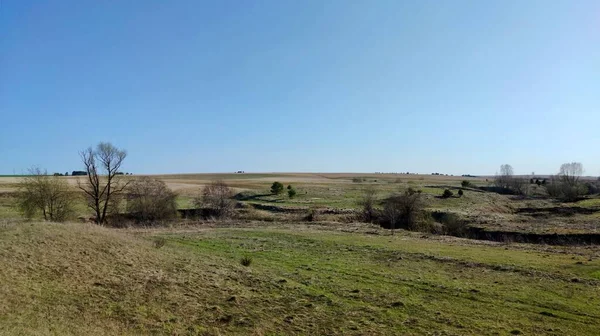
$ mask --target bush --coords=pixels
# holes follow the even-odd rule
[[[588,193],[589,189],[586,185],[579,183],[571,184],[559,177],[555,176],[551,178],[550,183],[542,184],[545,185],[546,190],[549,196],[566,202],[571,202],[576,201],[582,196]]]
[[[462,197],[464,194],[463,190],[461,189],[459,189],[458,193],[459,197]]]
[[[293,188],[288,188],[288,191],[287,191],[289,198],[293,198],[295,197],[297,193],[295,189]]]
[[[401,228],[413,230],[418,228],[419,222],[422,219],[424,204],[421,193],[415,193],[411,194],[407,191],[402,195],[393,195],[387,198],[384,202],[384,207],[382,213],[383,218],[384,218],[392,231],[396,228]]]
[[[73,192],[67,182],[55,176],[51,177],[44,171],[38,168],[34,168],[29,170],[30,176],[26,177],[20,182],[17,197],[18,207],[25,217],[30,218],[41,214],[45,220],[60,222],[67,220],[73,213],[74,201],[75,201]]]
[[[443,233],[447,235],[451,235],[455,236],[462,237],[466,236],[468,232],[468,226],[466,222],[460,219],[457,215],[453,213],[441,212],[434,212],[432,214],[436,221],[442,224],[443,228]]]
[[[252,258],[247,256],[245,256],[240,259],[240,264],[247,267],[251,265],[252,261]]]
[[[131,182],[128,187],[127,198],[127,212],[134,216],[139,222],[145,222],[171,219],[176,217],[176,194],[168,188],[166,184],[162,181],[147,177],[143,177]]]
[[[166,239],[163,237],[159,237],[155,238],[153,242],[154,242],[154,247],[158,249],[162,248],[166,243]]]
[[[448,189],[445,189],[442,195],[442,198],[449,198],[453,196],[454,195],[453,192]]]
[[[213,216],[220,219],[231,217],[233,215],[236,203],[233,199],[233,192],[223,180],[217,180],[204,187],[200,196],[196,197],[193,204],[198,208],[203,208],[208,209]]]
[[[278,195],[282,193],[284,189],[284,187],[282,183],[276,181],[276,182],[273,183],[270,190],[272,194]]]
[[[319,215],[317,210],[313,209],[309,210],[307,215],[303,218],[304,220],[309,222],[318,221]]]
[[[358,200],[358,204],[362,209],[361,213],[363,220],[367,222],[371,222],[375,219],[376,215],[375,216],[376,190],[371,185],[365,189],[362,197]]]
[[[466,180],[464,180],[461,182],[461,186],[466,188],[469,187],[473,187],[473,185],[470,181]]]

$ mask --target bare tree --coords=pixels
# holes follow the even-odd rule
[[[559,174],[564,182],[571,186],[576,186],[580,178],[583,174],[583,165],[578,162],[572,162],[570,163],[565,163],[561,165],[560,169]]]
[[[222,180],[217,180],[204,187],[201,194],[194,201],[194,205],[198,208],[205,208],[210,210],[215,217],[220,218],[226,218],[231,216],[235,207],[235,201],[232,199],[233,195],[232,189]]]
[[[509,164],[502,164],[500,170],[500,175],[503,176],[508,176],[510,177],[514,175],[514,171],[512,166]]]
[[[38,168],[33,168],[29,170],[29,176],[24,178],[20,183],[18,197],[18,204],[21,211],[26,218],[31,218],[40,213],[45,220],[56,221],[65,221],[73,212],[74,196],[72,191],[67,182],[55,176],[49,177],[47,173]]]
[[[550,183],[546,185],[546,190],[550,196],[569,202],[578,200],[583,195],[590,191],[584,184],[580,183],[580,178],[583,173],[583,166],[581,163],[574,162],[562,164],[558,175],[550,177]]]
[[[385,200],[383,211],[384,218],[389,221],[392,234],[394,234],[394,230],[398,227],[409,229],[417,229],[419,218],[422,214],[422,211],[424,207],[424,202],[422,198],[422,194],[408,189],[404,194],[398,195],[392,195]]]
[[[140,221],[148,221],[167,220],[176,216],[176,194],[168,188],[168,186],[162,181],[148,177],[142,177],[131,182],[127,189],[127,212],[135,216]]]
[[[508,189],[512,189],[514,186],[514,171],[512,166],[508,164],[503,164],[500,168],[500,173],[499,175],[497,174],[494,181],[495,186],[498,187]]]
[[[78,187],[85,193],[88,203],[88,207],[93,210],[96,216],[95,221],[98,225],[105,223],[107,212],[110,208],[116,205],[120,195],[127,186],[121,179],[120,169],[127,154],[125,150],[121,150],[109,143],[99,143],[95,149],[91,147],[81,152],[80,156],[85,167],[87,174],[84,181],[78,180]]]
[[[358,200],[358,205],[361,206],[363,219],[368,222],[371,222],[375,217],[376,189],[372,186],[368,186],[364,191],[362,198]]]

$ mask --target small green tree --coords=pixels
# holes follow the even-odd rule
[[[288,191],[287,191],[289,198],[293,198],[295,197],[297,193],[295,189],[293,188],[288,188]]]
[[[467,180],[463,180],[461,183],[461,186],[464,187],[472,187],[472,183],[471,182]]]
[[[459,189],[458,193],[459,197],[462,197],[464,194],[463,190],[461,189]]]
[[[278,195],[282,193],[284,189],[284,187],[282,183],[276,181],[275,183],[274,181],[271,187],[271,190],[270,190],[272,194]]]
[[[449,198],[453,196],[452,190],[451,192],[449,189],[445,189],[442,195],[443,198]]]
[[[289,190],[293,188],[291,185],[288,185],[287,188]]]

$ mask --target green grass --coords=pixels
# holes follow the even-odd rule
[[[588,199],[580,201],[575,203],[576,206],[585,207],[600,207],[600,198],[597,198],[593,199]]]
[[[462,240],[424,239],[417,235],[399,232],[395,237],[341,232],[334,227],[293,225],[274,227],[141,231],[111,230],[89,224],[13,224],[0,228],[0,334],[86,334],[103,335],[148,334],[353,335],[443,334],[448,335],[507,335],[515,329],[526,335],[596,335],[600,324],[600,298],[597,294],[600,270],[600,251],[596,248],[553,248],[522,245],[483,244]],[[239,263],[243,257],[251,258],[251,264],[245,267]],[[156,245],[157,237],[164,237],[167,244]]]

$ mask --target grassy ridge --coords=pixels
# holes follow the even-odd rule
[[[600,299],[597,294],[600,274],[599,250],[590,248],[554,248],[476,243],[462,240],[427,240],[413,234],[400,234],[395,237],[342,232],[299,225],[290,229],[260,227],[249,229],[193,229],[189,231],[152,231],[141,234],[132,231],[110,230],[87,224],[20,224],[0,227],[0,334],[207,334],[244,334],[267,335],[292,334],[368,334],[372,335],[423,334],[471,335],[521,333],[527,334],[594,335],[600,327]],[[153,243],[157,236],[167,238],[167,244],[158,250]],[[240,266],[239,259],[248,255],[254,260],[249,267]]]

